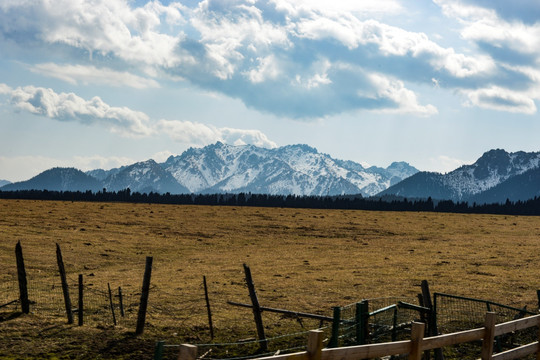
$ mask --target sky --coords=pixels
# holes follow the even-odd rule
[[[159,163],[192,147],[202,147],[219,141],[233,145],[251,144],[268,148],[305,143],[335,158],[384,167],[395,161],[405,161],[421,170],[445,173],[475,161],[487,150],[499,148],[509,151],[540,151],[540,119],[537,106],[540,100],[540,1],[530,0],[264,0],[183,0],[177,1],[111,0],[0,0],[0,180],[23,181],[51,167],[75,167],[82,170],[108,169],[152,158]]]

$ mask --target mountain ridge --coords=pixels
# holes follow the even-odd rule
[[[359,164],[351,161],[337,160],[326,154],[320,153],[314,148],[304,144],[292,145],[272,149],[260,148],[252,145],[240,146],[231,146],[219,142],[203,148],[190,148],[181,155],[170,157],[161,165],[175,177],[177,181],[187,187],[190,191],[206,193],[213,192],[246,192],[275,194],[320,195],[360,194],[364,196],[370,196],[389,186],[392,178],[398,174],[388,172],[384,169],[377,171],[365,169]],[[418,170],[403,162],[403,167],[407,167],[407,174],[418,172]]]
[[[540,152],[533,152],[529,153],[521,151],[510,153],[501,149],[494,149],[486,152],[474,163],[470,165],[464,165],[446,174],[426,172],[419,172],[381,192],[379,196],[392,195],[409,197],[441,199],[457,201],[475,201],[484,202],[481,194],[492,190],[509,180],[525,173],[540,166]],[[488,197],[495,199],[499,202],[504,202],[507,198],[501,199],[504,195],[493,196],[488,193]],[[540,182],[535,186],[533,182],[530,187],[540,189]],[[535,191],[531,190],[528,197],[533,199]]]
[[[330,155],[321,153],[311,146],[303,144],[289,145],[272,149],[263,148],[252,145],[234,146],[218,142],[201,148],[189,148],[180,155],[170,156],[165,162],[158,164],[153,159],[109,170],[97,169],[87,171],[86,175],[96,180],[101,187],[113,192],[127,188],[135,192],[184,193],[237,193],[244,192],[289,195],[340,195],[351,194],[365,196],[371,196],[385,189],[392,184],[419,171],[405,162],[392,163],[387,169],[375,167],[365,169],[361,164],[348,160],[333,159]],[[11,189],[27,186],[28,181],[38,187],[37,180],[33,178],[26,181],[12,184]]]

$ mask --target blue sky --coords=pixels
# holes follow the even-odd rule
[[[421,170],[447,172],[463,164],[472,163],[486,151],[498,147],[510,151],[540,151],[540,120],[537,107],[540,95],[540,2],[528,0],[416,0],[267,0],[144,1],[122,0],[0,0],[0,179],[12,181],[24,180],[54,166],[72,166],[84,170],[115,167],[152,158],[160,162],[193,146],[200,147],[220,141],[231,144],[252,144],[269,147],[306,143],[336,158],[385,167],[394,161],[406,161]]]

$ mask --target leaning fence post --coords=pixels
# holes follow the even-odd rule
[[[139,335],[143,333],[145,323],[149,292],[153,257],[146,257],[146,263],[141,294],[141,296],[135,335]]]
[[[334,307],[333,310],[332,334],[328,346],[329,348],[333,348],[338,347],[339,335],[339,330],[341,318],[341,308],[339,307]]]
[[[112,297],[112,293],[110,285],[110,283],[108,283],[108,289],[110,308],[112,313],[113,323],[115,327],[117,325],[116,318],[115,314],[113,301]]]
[[[211,309],[209,300],[207,284],[206,277],[207,276],[203,276],[203,282],[205,294],[205,298],[208,316],[209,326],[210,330],[210,334],[212,341],[214,338],[214,333],[213,326]]]
[[[243,264],[245,272],[246,280],[250,296],[253,306],[253,310],[254,318],[256,325],[258,335],[260,342],[260,350],[264,352],[268,351],[268,341],[266,340],[263,323],[262,321],[260,305],[257,297],[251,274],[250,268],[245,264]]]
[[[197,356],[197,346],[186,344],[181,344],[180,347],[179,353],[178,360],[195,360]]]
[[[321,360],[322,355],[323,337],[323,330],[309,330],[307,349],[308,356],[308,360]]]
[[[120,286],[118,288],[119,305],[120,309],[120,313],[121,317],[123,317],[125,316],[123,304],[123,299],[122,290]]]
[[[65,302],[65,306],[68,320],[68,324],[73,324],[73,316],[71,302],[69,294],[69,288],[67,283],[65,270],[63,261],[60,247],[57,242],[56,247],[57,261],[62,284],[63,293]]]
[[[21,243],[18,241],[15,248],[16,260],[17,266],[17,270],[19,286],[19,291],[20,297],[21,309],[23,313],[28,314],[29,312],[29,302],[28,295],[27,278],[25,269]]]
[[[482,345],[481,356],[481,360],[488,360],[492,359],[494,344],[494,340],[495,336],[494,335],[496,319],[496,314],[493,312],[487,312],[485,318],[484,333]]]

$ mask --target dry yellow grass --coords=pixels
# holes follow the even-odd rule
[[[249,302],[243,278],[243,263],[250,265],[261,305],[330,315],[332,306],[346,305],[366,298],[393,296],[416,297],[422,279],[428,280],[433,291],[491,300],[509,305],[537,307],[536,289],[540,288],[537,264],[540,259],[540,219],[536,217],[326,210],[138,204],[0,200],[0,260],[3,264],[0,279],[14,279],[16,271],[14,249],[16,242],[21,240],[29,277],[36,279],[57,277],[55,243],[60,244],[68,273],[75,279],[76,274],[84,274],[96,286],[106,287],[107,282],[134,292],[140,289],[146,256],[154,257],[150,302],[175,311],[189,320],[183,324],[192,328],[206,325],[201,276],[207,276],[218,329],[236,324],[240,316],[250,320],[250,312],[226,305],[227,300]],[[167,324],[159,333],[161,337],[180,332],[173,324],[154,319],[155,328]],[[182,307],[182,303],[201,304],[194,309],[193,305]]]

